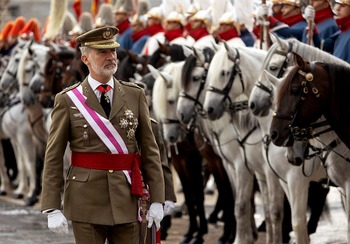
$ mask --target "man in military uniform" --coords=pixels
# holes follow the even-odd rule
[[[147,101],[142,89],[133,84],[121,82],[113,78],[117,65],[116,49],[119,45],[114,39],[119,30],[111,25],[90,31],[77,37],[77,41],[81,46],[82,55],[81,59],[88,67],[90,73],[84,81],[69,88],[56,95],[46,152],[44,168],[41,208],[44,213],[48,213],[48,228],[57,233],[68,233],[67,219],[72,221],[73,230],[76,243],[99,243],[104,244],[107,239],[109,243],[132,243],[139,244],[140,223],[141,219],[139,206],[142,193],[141,170],[144,182],[149,186],[151,206],[147,214],[148,228],[155,224],[158,229],[163,216],[164,182],[158,148],[152,131]],[[60,210],[61,206],[61,192],[63,184],[62,172],[63,168],[63,155],[68,141],[72,154],[71,165],[65,181],[64,189],[63,214]]]

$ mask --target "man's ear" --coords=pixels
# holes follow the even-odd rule
[[[89,62],[86,54],[85,54],[81,56],[81,59],[84,64],[87,65],[89,64]]]

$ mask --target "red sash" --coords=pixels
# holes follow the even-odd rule
[[[140,165],[141,161],[139,153],[129,154],[122,154],[100,153],[88,153],[78,152],[72,151],[71,161],[71,165],[73,166],[92,169],[103,170],[126,170],[131,171],[131,193],[137,196],[143,196],[142,183],[142,179],[140,171]]]

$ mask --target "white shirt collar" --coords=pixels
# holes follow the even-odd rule
[[[102,83],[98,81],[91,77],[90,73],[88,76],[88,82],[94,92],[96,90],[98,86],[102,84]],[[112,89],[114,89],[114,84],[113,77],[111,77],[111,78],[106,84],[110,86],[111,86]]]

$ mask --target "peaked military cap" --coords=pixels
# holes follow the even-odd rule
[[[76,41],[79,42],[82,47],[88,47],[98,49],[106,49],[115,48],[119,46],[119,43],[115,41],[115,35],[119,33],[119,30],[115,27],[111,26],[107,26],[105,27],[97,28],[89,31],[81,35],[76,38]]]

